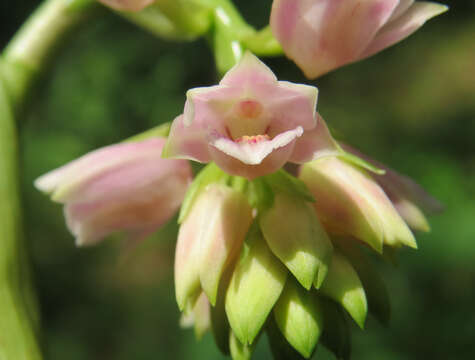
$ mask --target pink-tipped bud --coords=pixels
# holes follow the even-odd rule
[[[203,290],[212,305],[216,303],[219,282],[225,269],[238,253],[252,221],[252,210],[244,194],[223,185],[213,184],[207,187],[199,196],[180,228],[177,245],[175,263],[175,281],[177,302],[183,310],[199,291]]]
[[[314,206],[320,219],[330,234],[352,236],[366,243],[379,252],[383,250],[383,245],[397,246],[406,245],[417,248],[413,235],[394,207],[382,188],[362,169],[352,165],[336,157],[328,157],[305,164],[301,167],[300,179],[304,181],[315,197]]]
[[[155,138],[140,142],[120,143],[94,151],[62,167],[45,174],[35,181],[35,186],[40,190],[51,194],[52,200],[65,204],[65,215],[69,229],[76,236],[76,244],[80,246],[93,244],[113,233],[122,232],[134,238],[141,238],[151,233],[171,218],[180,206],[192,176],[190,164],[183,160],[167,160],[160,157],[165,142],[165,138]]]
[[[274,0],[272,8],[270,23],[274,34],[281,44],[287,56],[293,60],[303,71],[308,78],[315,78],[344,65],[366,58],[402,40],[417,30],[428,20],[446,11],[447,6],[432,2],[407,0]]]

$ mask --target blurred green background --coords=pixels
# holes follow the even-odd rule
[[[178,327],[179,312],[175,303],[172,270],[177,227],[172,223],[133,252],[125,252],[117,241],[109,241],[95,248],[77,249],[64,224],[61,206],[54,204],[33,188],[32,182],[38,176],[95,148],[112,143],[173,118],[183,110],[185,89],[216,83],[213,58],[205,42],[175,43],[158,40],[109,12],[103,11],[77,31],[57,57],[54,65],[33,97],[26,119],[20,126],[23,193],[27,237],[42,314],[42,342],[47,360],[104,359],[222,359],[209,334],[197,343],[192,332]],[[366,61],[346,67],[312,82],[320,88],[319,110],[329,123],[350,142],[368,154],[411,176],[445,204],[446,212],[431,219],[432,233],[418,235],[419,251],[404,250],[399,266],[381,265],[392,299],[392,321],[386,329],[370,318],[365,331],[353,328],[353,359],[467,359],[475,356],[475,1],[452,0],[450,12],[429,22],[424,28],[402,43]],[[25,0],[20,2],[4,1],[0,4],[0,43],[2,47],[37,5],[37,1]],[[238,5],[247,19],[257,27],[266,24],[271,1],[238,0]],[[280,79],[306,82],[297,67],[284,58],[265,59]],[[257,349],[255,359],[270,359],[265,337]],[[326,350],[318,349],[317,359],[333,359]]]

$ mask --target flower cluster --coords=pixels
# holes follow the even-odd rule
[[[246,52],[234,67],[227,72],[218,85],[188,90],[183,112],[174,120],[166,137],[151,136],[100,149],[39,178],[35,185],[41,190],[52,194],[52,199],[65,204],[66,223],[80,245],[93,244],[113,233],[122,232],[129,238],[140,239],[152,233],[173,215],[181,204],[175,263],[176,300],[183,314],[182,325],[194,325],[197,333],[212,329],[219,349],[237,359],[248,359],[260,334],[267,333],[275,357],[311,357],[318,342],[323,343],[340,358],[348,358],[348,330],[344,311],[363,329],[368,311],[384,323],[389,319],[389,298],[382,280],[371,263],[368,252],[390,255],[403,246],[418,248],[412,230],[429,231],[429,226],[424,214],[439,211],[442,206],[414,182],[333,138],[324,120],[316,110],[318,90],[312,86],[279,81],[271,70],[250,52]],[[405,0],[274,0],[270,24],[285,53],[299,65],[308,77],[317,77],[338,67],[369,56],[409,35],[430,18],[445,10],[443,5]],[[208,163],[191,182],[191,166],[186,160]],[[135,3],[140,8],[151,1]],[[128,2],[111,1],[123,5]]]

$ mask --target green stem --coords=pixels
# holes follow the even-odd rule
[[[270,26],[267,26],[257,32],[250,35],[242,39],[243,44],[245,47],[256,55],[261,56],[278,56],[283,55],[283,50],[280,44],[277,39],[273,35]]]
[[[41,359],[41,355],[35,334],[38,319],[36,311],[36,302],[31,285],[26,254],[21,231],[21,210],[19,196],[19,187],[17,163],[18,157],[17,140],[14,117],[10,107],[7,95],[2,83],[0,81],[0,175],[0,232],[0,359],[13,359],[32,360]]]
[[[65,34],[81,21],[88,12],[96,4],[95,0],[48,0],[43,3],[25,23],[3,51],[0,61],[0,240],[0,359],[38,360],[42,358],[36,336],[39,329],[39,317],[36,298],[31,281],[31,275],[26,248],[22,231],[22,219],[18,172],[18,148],[15,121],[15,113],[17,118],[36,78],[45,70],[55,48],[63,41]]]
[[[209,5],[213,12],[214,26],[209,36],[209,40],[213,48],[218,71],[222,75],[230,69],[240,60],[244,53],[245,49],[241,40],[246,37],[250,36],[255,33],[255,29],[246,22],[234,5],[231,0],[200,0]]]
[[[85,18],[89,12],[96,4],[96,0],[47,0],[37,9],[23,25],[4,50],[2,55],[0,73],[4,81],[6,89],[11,99],[12,108],[15,112],[21,105],[38,74],[44,70],[54,50],[61,42],[67,33]]]
[[[257,31],[245,21],[231,0],[195,0],[212,9],[213,15],[213,21],[214,25],[209,35],[209,40],[213,48],[215,56],[217,69],[222,75],[234,66],[241,58],[245,50],[249,50],[259,56],[273,56],[282,55],[283,51],[278,41],[275,39],[269,26],[259,31]]]
[[[139,12],[118,12],[118,14],[126,18],[132,22],[142,27],[155,35],[166,39],[175,40],[191,40],[206,33],[211,25],[211,15],[209,9],[201,5],[188,0],[161,0]]]

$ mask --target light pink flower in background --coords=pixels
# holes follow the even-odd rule
[[[141,10],[155,2],[157,0],[97,0],[107,6],[119,11],[131,11],[136,12]]]
[[[160,158],[166,140],[162,138],[153,138],[139,142],[122,143],[101,148],[44,175],[35,181],[35,186],[40,190],[50,194],[53,200],[64,204],[64,212],[69,230],[76,238],[77,246],[94,244],[113,233],[121,232],[135,239],[147,236],[171,218],[180,206],[192,177],[191,167],[188,162],[181,160],[168,160]]]
[[[308,78],[315,78],[344,65],[364,59],[402,40],[417,30],[428,20],[446,11],[448,6],[432,2],[408,0],[274,0],[272,8],[270,23],[274,34],[283,47],[285,54],[299,66]]]
[[[206,163],[213,161],[227,173],[251,179],[274,172],[279,169],[288,161],[300,163],[316,158],[322,144],[318,141],[310,141],[304,136],[308,132],[316,132],[318,124],[316,110],[318,90],[312,86],[278,81],[270,69],[251,53],[246,53],[240,62],[227,73],[218,85],[209,87],[188,90],[184,113],[174,120],[164,153],[164,157],[184,158]]]

